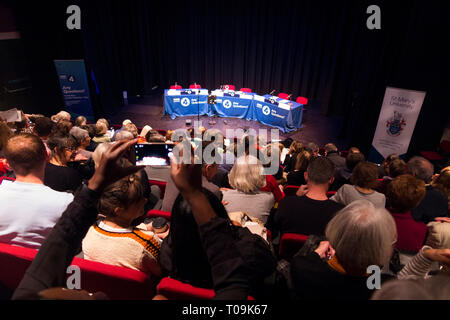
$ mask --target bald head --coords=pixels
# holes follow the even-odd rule
[[[47,154],[45,146],[39,137],[31,134],[21,133],[10,138],[5,146],[4,151],[5,156],[9,164],[17,175],[25,176],[37,170],[41,170],[45,165],[47,158]]]

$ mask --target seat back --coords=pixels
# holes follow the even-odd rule
[[[327,197],[330,198],[334,196],[334,194],[335,196],[337,192],[335,191],[330,191],[328,192],[327,193]]]
[[[280,242],[279,251],[279,257],[288,261],[291,261],[292,257],[300,250],[306,241],[307,241],[308,237],[307,235],[295,234],[291,233],[287,233],[282,235]]]
[[[241,92],[252,93],[252,89],[248,88],[241,88],[240,90]]]
[[[298,103],[304,105],[308,105],[308,99],[304,97],[298,97],[296,101]]]
[[[142,272],[121,267],[113,266],[78,258],[74,258],[72,265],[76,265],[80,267],[81,273],[81,288],[89,292],[104,292],[111,300],[151,300],[155,294],[155,286],[156,282],[154,278]],[[37,250],[13,246],[6,244],[0,244],[0,282],[4,284],[7,288],[14,290],[17,288],[25,273],[37,253]]]
[[[173,85],[169,88],[172,90],[181,90],[182,88],[182,86],[178,85]]]
[[[155,218],[162,217],[170,221],[171,219],[171,212],[162,211],[158,210],[151,210],[146,214],[147,218]]]
[[[299,190],[299,186],[295,186],[289,185],[284,188],[284,192],[286,196],[295,196],[298,190]]]
[[[236,89],[234,85],[225,85],[223,86],[224,90],[230,90],[235,91],[235,89]]]
[[[280,93],[278,96],[280,99],[289,100],[289,94],[284,93]]]
[[[201,89],[203,88],[199,85],[197,84],[193,84],[188,88],[193,89]]]
[[[214,290],[208,289],[198,288],[186,283],[167,277],[161,280],[157,287],[157,293],[164,296],[170,300],[209,300],[214,298],[215,294]]]
[[[153,180],[150,179],[149,181],[150,185],[154,185],[158,186],[161,192],[160,198],[163,199],[165,194],[165,190],[167,185],[167,182],[163,181]]]

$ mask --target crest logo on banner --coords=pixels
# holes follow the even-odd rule
[[[394,111],[394,115],[388,122],[387,120],[387,125],[386,125],[388,129],[387,132],[390,136],[394,136],[395,137],[400,136],[406,125],[406,122],[402,114],[396,111]]]
[[[229,100],[225,100],[223,103],[224,108],[229,109],[232,107],[232,102]]]
[[[186,107],[190,106],[190,102],[189,98],[183,98],[181,101],[181,105],[184,107]]]
[[[267,116],[270,115],[271,110],[270,109],[268,106],[264,106],[262,110],[263,114]]]

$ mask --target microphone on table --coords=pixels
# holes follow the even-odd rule
[[[277,90],[273,90],[269,95],[273,96],[273,95],[276,91]]]
[[[287,98],[286,100],[291,100],[292,94],[290,94]]]

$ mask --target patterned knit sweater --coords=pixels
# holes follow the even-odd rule
[[[161,244],[161,240],[151,232],[147,231],[144,224],[134,228],[120,229],[109,227],[101,221],[99,221],[91,227],[83,241],[82,246],[85,259],[102,263],[112,265],[133,269],[147,273],[159,274],[159,267],[158,263]]]

